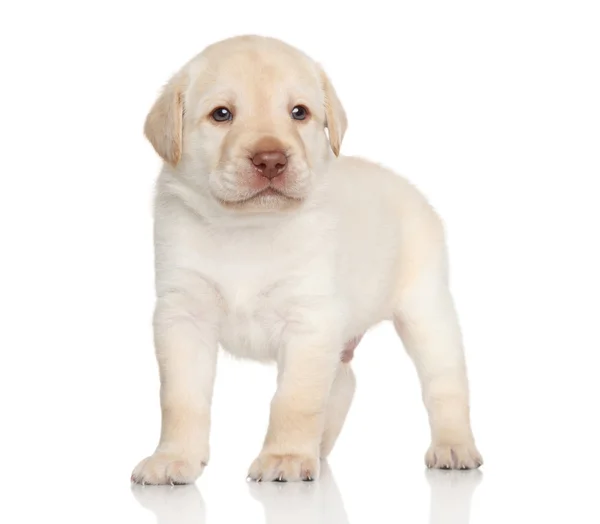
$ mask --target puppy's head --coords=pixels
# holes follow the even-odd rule
[[[280,41],[265,37],[245,36],[230,39],[213,44],[189,62],[169,81],[148,115],[145,125],[145,134],[157,152],[177,173],[188,178],[208,197],[222,208],[239,211],[277,211],[296,207],[309,197],[333,152],[338,155],[347,124],[344,110],[327,76],[320,66],[296,49]]]

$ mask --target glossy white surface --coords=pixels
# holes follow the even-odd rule
[[[279,2],[74,2],[60,1],[3,4],[0,14],[3,81],[1,103],[2,180],[0,184],[1,431],[0,522],[20,523],[286,523],[368,524],[383,522],[474,524],[600,521],[598,461],[600,386],[600,272],[598,182],[600,174],[600,31],[598,2],[399,2],[372,1],[351,7],[347,2],[303,2],[290,9]],[[152,236],[149,207],[158,160],[141,133],[144,117],[160,86],[181,62],[216,39],[246,31],[282,37],[319,59],[331,74],[351,123],[342,150],[383,162],[407,176],[427,194],[447,223],[453,287],[464,335],[471,382],[474,433],[486,464],[476,472],[426,472],[422,459],[430,439],[416,374],[390,326],[380,326],[366,336],[356,353],[357,394],[347,424],[321,480],[310,484],[248,484],[244,477],[263,440],[275,378],[274,369],[221,358],[215,392],[211,463],[195,486],[130,488],[129,476],[137,461],[154,450],[159,430],[158,379],[150,327],[153,304]]]
[[[346,524],[350,522],[343,498],[330,468],[326,466],[320,481],[315,483],[289,483],[285,484],[269,483],[262,484],[250,483],[248,489],[250,496],[260,503],[264,516],[264,522],[269,524],[283,522],[292,524],[309,522],[314,523]],[[448,523],[469,523],[473,493],[483,477],[480,471],[461,472],[451,471],[428,471],[426,477],[430,491],[430,502],[423,509],[422,521],[435,524]],[[134,496],[141,506],[151,511],[155,516],[159,524],[176,523],[194,523],[198,524],[213,521],[207,517],[207,509],[204,499],[196,486],[178,486],[174,487],[160,486],[134,486],[133,491]],[[414,519],[417,515],[408,514],[399,508],[386,514],[386,506],[380,506],[373,514],[373,518],[382,518],[394,520],[400,518]],[[216,518],[214,522],[225,522],[227,520]]]

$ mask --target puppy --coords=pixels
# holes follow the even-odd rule
[[[476,448],[470,424],[468,384],[461,335],[449,286],[444,232],[440,220],[422,194],[400,176],[368,161],[339,155],[347,123],[345,111],[324,69],[302,52],[276,39],[243,35],[213,44],[182,67],[170,80],[147,115],[145,135],[164,162],[155,197],[155,247],[156,303],[153,326],[161,383],[162,430],[157,450],[134,469],[132,480],[143,484],[193,483],[209,461],[210,413],[218,345],[236,356],[278,363],[278,379],[263,447],[248,471],[249,479],[291,481],[317,479],[320,459],[328,456],[337,440],[352,400],[355,382],[350,362],[361,335],[377,323],[391,319],[417,369],[433,438],[425,459],[428,467],[465,469],[479,467],[483,461]]]

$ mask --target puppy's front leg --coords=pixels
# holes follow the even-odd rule
[[[182,484],[194,482],[201,473],[209,458],[209,440],[210,410],[216,367],[218,340],[218,304],[214,293],[204,283],[196,283],[188,288],[194,291],[171,290],[158,298],[155,312],[154,325],[156,352],[160,372],[161,388],[160,395],[162,415],[162,426],[159,444],[153,455],[141,461],[132,474],[132,480],[139,483],[154,484]]]
[[[319,449],[324,426],[324,415],[330,391],[338,365],[342,345],[336,336],[318,332],[310,333],[313,328],[307,326],[306,329],[290,329],[288,340],[282,349],[279,365],[278,387],[271,404],[270,420],[267,433],[261,453],[251,466],[248,475],[252,480],[267,481],[292,481],[317,479],[319,472]]]

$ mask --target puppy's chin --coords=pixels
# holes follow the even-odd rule
[[[243,212],[254,213],[286,211],[297,209],[303,203],[304,199],[286,195],[272,188],[268,188],[247,198],[235,199],[225,199],[217,197],[216,198],[220,205],[227,209]]]

